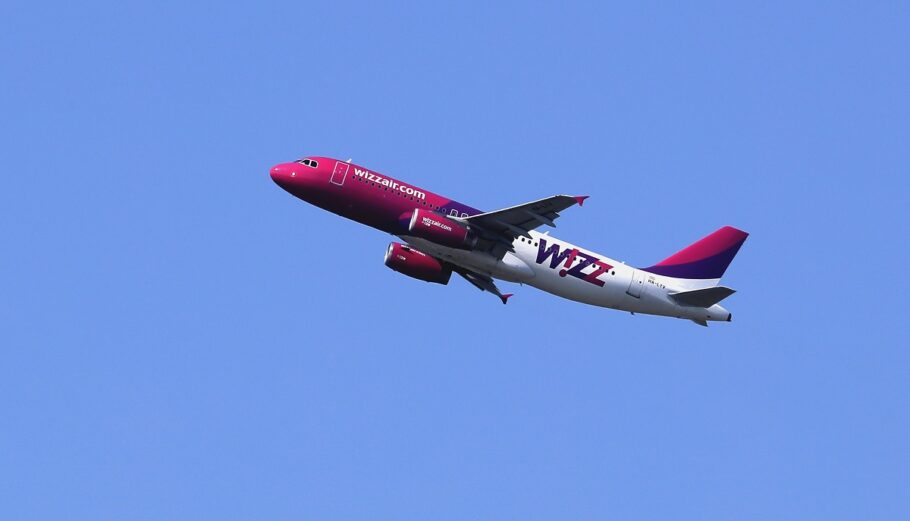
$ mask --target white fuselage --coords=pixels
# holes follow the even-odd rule
[[[401,236],[406,241],[422,251],[461,267],[502,280],[526,284],[567,299],[592,305],[637,313],[659,315],[703,321],[727,321],[731,314],[718,303],[708,308],[678,305],[669,295],[673,293],[714,286],[718,280],[702,280],[678,279],[649,273],[545,234],[529,231],[530,238],[521,237],[513,242],[514,253],[509,252],[500,260],[486,253],[446,247],[416,237]]]

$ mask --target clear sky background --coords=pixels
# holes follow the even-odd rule
[[[910,519],[910,432],[907,280],[910,8],[906,2],[614,3],[573,4],[357,3],[12,2],[0,5],[0,158],[3,174],[0,309],[0,516],[4,520],[315,519],[649,519]],[[508,307],[456,278],[446,287],[414,281],[382,266],[389,236],[308,206],[279,189],[268,177],[269,166],[309,154],[346,158],[482,209],[495,209],[559,193],[592,195],[584,207],[565,211],[554,234],[634,265],[650,265],[726,223],[752,233],[724,279],[739,292],[727,301],[735,322],[702,328],[689,322],[588,307],[516,285]]]

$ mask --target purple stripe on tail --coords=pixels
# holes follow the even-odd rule
[[[720,229],[653,266],[643,269],[648,272],[677,278],[702,279],[720,279],[729,265],[748,236],[748,233],[729,226]]]

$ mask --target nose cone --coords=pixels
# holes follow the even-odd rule
[[[298,161],[281,163],[274,166],[270,169],[270,177],[277,185],[289,193],[297,197],[302,198],[320,190],[320,180],[324,179],[317,166],[317,162],[310,159],[309,164]]]
[[[274,182],[285,190],[289,190],[296,185],[299,184],[298,177],[301,177],[297,167],[301,166],[294,163],[282,163],[272,167],[270,171],[270,177]]]
[[[286,164],[280,164],[272,167],[270,171],[270,176],[273,181],[280,185],[284,181],[285,183],[290,176],[290,170]]]

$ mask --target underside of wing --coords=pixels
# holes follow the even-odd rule
[[[473,285],[482,291],[487,291],[499,297],[504,305],[513,294],[505,294],[501,293],[492,278],[463,268],[456,268],[455,271]]]

